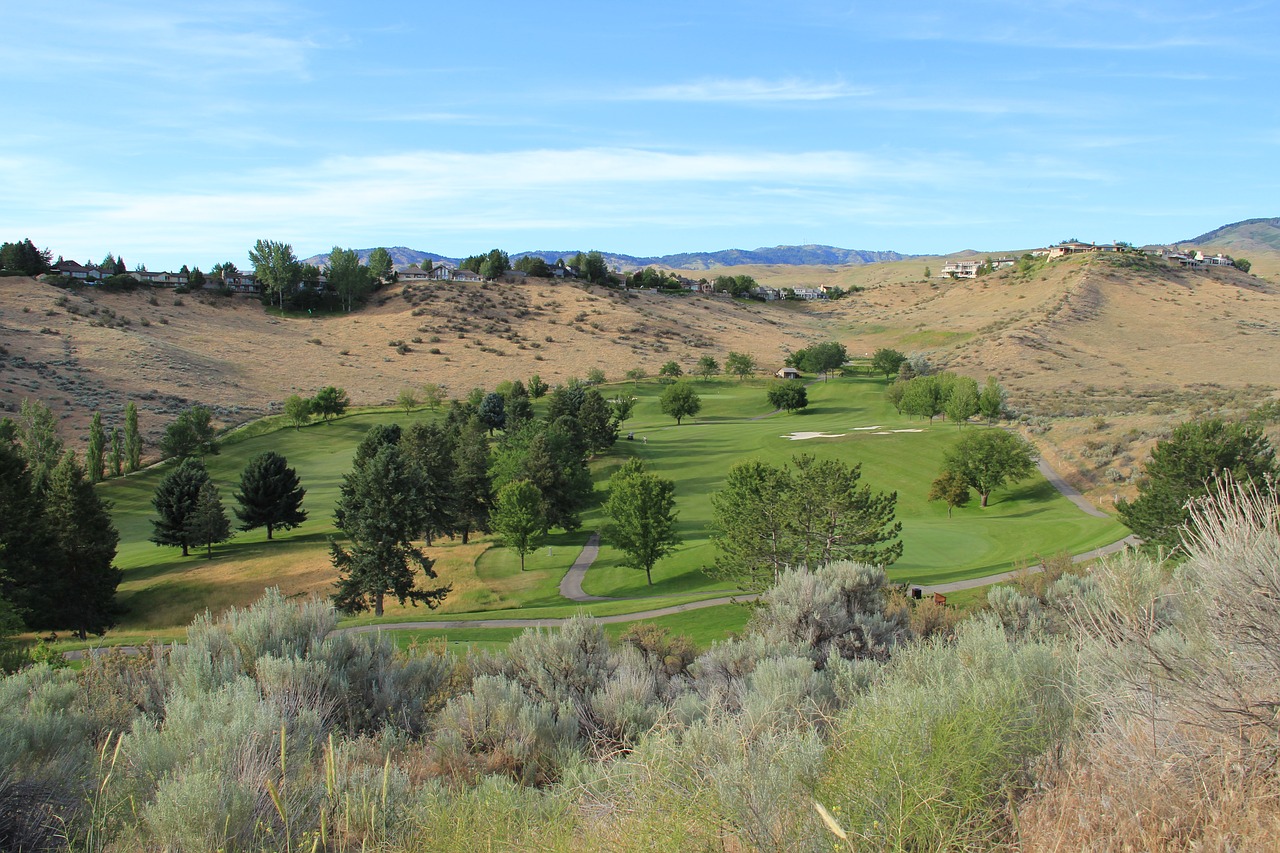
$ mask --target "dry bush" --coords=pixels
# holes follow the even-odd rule
[[[1093,673],[1099,727],[1077,749],[1071,762],[1020,810],[1022,846],[1029,850],[1273,850],[1280,825],[1280,780],[1277,776],[1276,716],[1280,701],[1280,511],[1274,491],[1223,482],[1214,497],[1195,505],[1185,539],[1188,561],[1173,569],[1137,556],[1107,562],[1092,574],[1093,587],[1067,607],[1067,616],[1084,641],[1081,667]]]

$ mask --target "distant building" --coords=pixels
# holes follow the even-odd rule
[[[801,378],[801,374],[798,369],[791,367],[782,367],[775,372],[775,377],[782,379],[792,380]]]
[[[958,261],[949,261],[944,264],[941,273],[942,277],[964,278],[968,279],[977,278],[979,268],[985,262],[976,260],[960,260]]]
[[[796,298],[804,300],[820,300],[829,298],[823,290],[816,288],[793,288],[792,292]]]

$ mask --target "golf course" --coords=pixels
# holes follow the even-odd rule
[[[993,575],[1059,552],[1083,553],[1121,539],[1129,532],[1114,519],[1090,516],[1065,498],[1039,474],[995,491],[985,509],[975,501],[949,514],[945,503],[926,500],[946,449],[963,431],[997,428],[898,415],[884,397],[885,380],[858,374],[808,384],[809,407],[797,413],[771,412],[766,398],[767,380],[694,379],[702,410],[679,425],[660,411],[658,398],[664,386],[653,380],[603,385],[605,397],[631,393],[638,400],[613,449],[590,463],[597,489],[577,531],[552,530],[521,571],[519,557],[491,536],[437,541],[425,548],[441,580],[453,589],[438,610],[390,604],[380,621],[366,615],[342,623],[349,626],[417,622],[422,628],[403,632],[404,643],[443,636],[450,643],[501,644],[519,632],[517,627],[491,627],[492,620],[565,618],[579,612],[608,617],[734,595],[737,590],[703,572],[715,561],[710,500],[735,462],[754,457],[781,465],[800,453],[861,464],[862,481],[876,491],[895,491],[905,553],[888,571],[892,582],[931,585]],[[294,428],[278,417],[252,422],[223,436],[221,452],[204,460],[230,513],[241,472],[252,457],[269,450],[285,456],[305,487],[308,521],[267,541],[263,529],[237,533],[232,541],[182,557],[178,549],[151,544],[154,491],[169,468],[165,463],[101,485],[121,537],[116,564],[124,573],[117,597],[125,611],[106,643],[178,639],[195,614],[249,604],[272,586],[289,595],[329,595],[336,574],[329,560],[328,538],[337,535],[332,510],[362,434],[374,424],[408,424],[442,417],[444,408],[408,411],[388,408],[356,410],[336,419]],[[627,567],[606,537],[582,582],[582,593],[610,600],[574,603],[561,595],[560,582],[593,532],[601,529],[605,481],[630,456],[643,458],[649,471],[674,481],[681,546],[654,567],[651,587],[642,572]],[[749,614],[740,604],[724,604],[656,618],[655,622],[705,645],[743,626]],[[431,622],[487,621],[484,628],[431,630]],[[617,622],[607,629],[619,633],[627,626]]]

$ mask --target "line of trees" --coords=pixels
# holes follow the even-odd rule
[[[89,634],[102,634],[114,624],[119,613],[114,599],[122,573],[113,565],[119,536],[109,515],[110,505],[98,496],[87,473],[72,451],[64,450],[49,417],[37,413],[44,406],[26,404],[20,420],[0,419],[0,617],[15,618],[31,630],[69,630],[82,640]]]

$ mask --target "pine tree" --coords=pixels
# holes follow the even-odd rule
[[[50,604],[49,596],[42,593],[42,582],[49,578],[45,569],[51,547],[42,515],[42,501],[38,495],[22,450],[16,443],[16,425],[8,419],[0,420],[0,596],[12,604],[20,617],[30,625],[39,621]]]
[[[241,523],[240,529],[247,531],[260,527],[266,527],[268,541],[272,539],[275,528],[289,529],[297,526],[306,520],[308,513],[300,508],[306,491],[301,487],[296,471],[288,466],[284,456],[268,451],[253,458],[242,473],[239,490],[234,496],[241,507],[234,511]]]
[[[200,488],[194,509],[185,520],[184,529],[191,544],[207,546],[207,559],[212,559],[212,545],[226,541],[231,538],[231,526],[217,488],[211,480],[206,480]]]
[[[181,547],[183,556],[188,556],[191,539],[187,529],[187,521],[194,511],[199,500],[201,488],[210,478],[202,462],[194,458],[188,458],[162,480],[153,498],[153,504],[159,517],[153,520],[153,534],[149,539],[157,545]]]
[[[454,455],[454,472],[452,480],[454,530],[461,535],[463,544],[468,542],[470,532],[477,531],[487,532],[489,528],[489,515],[493,505],[492,483],[490,472],[489,446],[483,427],[475,420],[461,428],[456,441]]]
[[[86,453],[86,468],[91,483],[101,482],[105,476],[106,450],[107,439],[100,412],[95,412],[91,422],[89,441]]]
[[[126,470],[130,473],[137,471],[141,467],[142,439],[139,431],[137,406],[133,402],[129,402],[126,407],[125,444],[126,452]]]
[[[420,570],[427,578],[436,578],[432,561],[412,544],[424,524],[420,499],[422,491],[421,480],[396,443],[385,443],[371,456],[357,462],[344,479],[341,498],[335,512],[340,527],[351,541],[348,549],[331,540],[331,560],[340,573],[333,599],[339,609],[351,613],[372,609],[377,617],[383,614],[385,595],[392,594],[403,604],[407,600],[434,608],[450,590],[448,586],[425,590],[416,587],[416,571]]]
[[[51,474],[45,496],[45,523],[52,538],[52,548],[46,570],[48,581],[45,593],[50,599],[52,623],[37,627],[71,628],[82,641],[90,633],[101,635],[116,623],[115,593],[123,573],[113,565],[119,537],[109,514],[110,505],[101,500],[72,453],[68,451]]]

